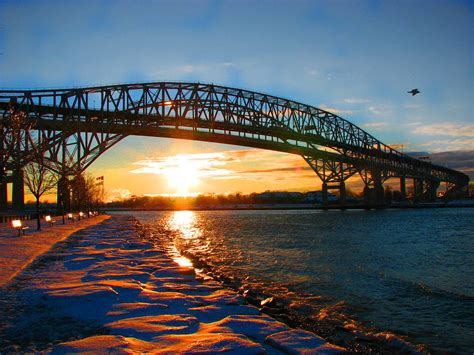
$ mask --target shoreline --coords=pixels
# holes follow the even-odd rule
[[[250,353],[271,352],[339,352],[345,349],[333,345],[311,332],[292,328],[260,312],[258,308],[247,304],[243,297],[213,279],[197,276],[194,268],[180,266],[176,264],[156,246],[139,235],[135,219],[128,216],[114,216],[101,223],[74,233],[38,258],[6,287],[2,288],[1,305],[7,308],[3,315],[0,329],[1,351],[50,351],[54,353],[75,352],[101,352],[113,350],[140,352],[189,352],[242,351]]]
[[[316,210],[320,211],[333,210],[366,210],[377,209],[381,210],[400,209],[420,209],[443,208],[474,208],[474,201],[467,203],[454,203],[450,202],[446,203],[424,203],[414,204],[410,203],[402,204],[396,204],[388,206],[375,206],[351,205],[349,204],[342,207],[338,205],[329,205],[324,207],[310,204],[270,204],[238,205],[231,205],[227,206],[223,205],[215,206],[195,206],[189,205],[178,207],[152,207],[148,208],[142,207],[135,208],[105,207],[103,211],[110,212],[145,211],[181,211],[185,210],[196,211],[219,211],[236,210],[240,211],[251,210],[251,211],[258,210]]]
[[[224,286],[241,295],[249,305],[255,306],[262,312],[293,328],[299,328],[317,334],[330,342],[346,349],[350,352],[374,353],[417,353],[429,351],[428,345],[409,342],[397,334],[379,329],[368,328],[361,323],[336,311],[333,315],[330,308],[322,312],[323,316],[319,316],[317,311],[312,306],[310,301],[302,300],[302,296],[309,299],[321,299],[321,296],[313,294],[301,294],[276,284],[267,285],[269,281],[264,281],[257,278],[242,277],[231,272],[210,265],[204,260],[193,254],[178,250],[179,255],[189,260],[199,273],[218,281]],[[143,225],[146,234],[155,236],[154,242],[162,245],[163,252],[174,255],[175,251],[167,250],[165,246],[169,243],[168,231],[159,231],[147,230],[149,226]],[[156,236],[163,233],[167,235],[161,238]]]

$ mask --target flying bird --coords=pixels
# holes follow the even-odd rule
[[[421,92],[417,89],[413,89],[410,91],[407,92],[412,94],[412,96],[414,96],[419,93]]]

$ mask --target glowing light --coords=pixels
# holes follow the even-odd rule
[[[170,157],[170,162],[172,165],[166,170],[165,174],[169,185],[175,189],[178,194],[185,195],[189,193],[189,188],[196,186],[199,182],[199,168],[184,156]]]
[[[171,101],[164,101],[163,104],[165,106],[170,106],[174,103]]]
[[[178,257],[174,257],[173,260],[174,261],[178,264],[183,267],[193,267],[193,265],[190,259],[187,258],[182,256],[176,256]]]
[[[182,236],[174,242],[181,244],[183,239],[185,243],[190,240],[201,236],[202,232],[197,225],[197,221],[195,213],[191,211],[175,211],[171,216],[168,222],[169,227],[173,230],[179,232]],[[173,260],[178,264],[183,267],[194,267],[190,259],[180,254],[177,247],[174,244],[170,251]]]
[[[196,214],[192,211],[175,211],[170,219],[169,223],[171,229],[178,231],[181,233],[184,239],[193,239],[201,236],[202,232],[196,225]]]

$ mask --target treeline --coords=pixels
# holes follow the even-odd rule
[[[129,198],[118,201],[108,202],[106,207],[127,208],[172,208],[177,206],[202,207],[242,205],[278,203],[292,204],[299,203],[305,203],[312,202],[307,199],[307,194],[294,192],[284,193],[285,192],[273,193],[269,192],[259,194],[255,193],[247,194],[238,193],[222,194],[203,194],[196,196],[137,196],[133,195]]]

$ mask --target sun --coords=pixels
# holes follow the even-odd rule
[[[184,156],[176,156],[168,158],[168,166],[164,172],[169,186],[174,189],[177,194],[182,195],[186,195],[190,193],[190,189],[195,186],[199,184],[199,169],[193,161],[189,160]]]

